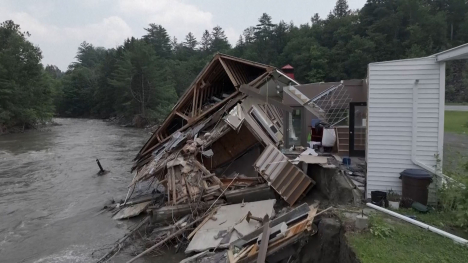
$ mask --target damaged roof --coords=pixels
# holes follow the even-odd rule
[[[274,67],[263,64],[218,53],[213,58],[204,68],[177,102],[172,111],[161,125],[144,145],[138,154],[136,159],[140,161],[149,154],[161,143],[169,138],[172,133],[185,129],[190,125],[202,119],[211,113],[220,108],[230,100],[240,94],[239,88],[242,84],[257,83],[262,79],[268,77],[269,73],[275,70]]]

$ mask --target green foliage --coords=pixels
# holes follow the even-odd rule
[[[27,78],[15,75],[0,79],[0,122],[14,119],[13,123],[50,116],[47,110],[26,110],[21,107],[12,107],[12,103],[19,105],[13,97],[26,97],[30,95],[24,87],[32,88],[26,81],[46,85],[43,89],[50,90],[59,115],[74,117],[95,117],[106,118],[118,115],[130,118],[137,114],[157,121],[162,120],[178,96],[182,95],[200,71],[217,51],[281,68],[288,63],[294,67],[296,80],[302,83],[336,81],[366,77],[368,64],[372,62],[426,56],[468,42],[468,5],[465,0],[368,0],[360,10],[350,10],[346,0],[337,0],[334,8],[325,19],[316,14],[311,14],[310,24],[296,25],[282,21],[273,24],[273,18],[267,13],[261,14],[257,23],[245,29],[234,47],[230,45],[222,27],[218,25],[205,31],[198,41],[196,36],[189,32],[183,41],[179,42],[167,32],[163,25],[151,24],[145,29],[146,33],[141,39],[131,38],[124,41],[122,45],[114,49],[104,49],[85,42],[79,46],[75,62],[71,64],[65,73],[50,65],[46,69],[47,75],[37,73],[27,74]],[[468,64],[465,60],[447,63],[446,99],[450,102],[468,102]],[[7,56],[5,49],[1,49],[0,66],[0,76],[5,76],[17,69],[8,61],[15,57],[12,53]],[[28,42],[26,49],[8,49],[8,52],[25,52],[29,54],[36,54],[32,64],[40,62],[40,51]],[[8,40],[10,45],[17,39],[26,38],[19,30],[13,30],[17,36],[0,37],[0,48]],[[465,121],[454,125],[461,131],[466,130]],[[47,76],[41,81],[31,81],[40,75]]]
[[[391,237],[393,233],[395,230],[395,228],[387,223],[384,222],[382,218],[378,217],[373,217],[371,221],[371,224],[370,233],[376,237],[383,238]]]
[[[438,195],[440,202],[439,209],[444,212],[452,215],[453,219],[453,226],[461,228],[468,232],[468,162],[464,162],[466,163],[461,164],[461,169],[456,169],[451,171],[448,176],[454,180],[446,180],[443,184],[439,191],[439,195]]]
[[[54,110],[54,96],[58,91],[58,87],[57,83],[53,77],[45,71],[41,63],[42,55],[40,49],[27,40],[30,34],[21,32],[20,26],[9,20],[0,24],[0,126],[11,126],[20,125],[24,127],[33,126],[38,122],[43,122],[48,120],[53,116]]]
[[[455,244],[452,240],[410,224],[390,217],[383,217],[379,215],[371,218],[371,225],[375,225],[375,221],[379,221],[385,228],[390,227],[394,229],[390,234],[383,238],[368,231],[358,232],[347,232],[346,236],[348,243],[362,263],[382,263],[405,262],[413,262],[436,263],[444,262],[457,263],[464,263],[468,257],[468,247]]]

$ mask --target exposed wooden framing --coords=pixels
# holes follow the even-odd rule
[[[229,78],[233,84],[236,88],[236,90],[239,85],[240,85],[233,76],[233,75],[230,70],[224,62],[222,58],[219,58],[219,60],[224,69],[228,75]]]
[[[239,85],[246,83],[245,79],[243,77],[244,74],[243,74],[242,70],[238,68],[237,62],[231,62],[230,65],[231,71],[236,75],[236,79]]]
[[[196,111],[196,115],[194,116],[196,116],[200,113],[200,109],[203,107],[203,103],[205,99],[206,89],[203,89],[200,91],[201,93],[199,97],[199,101],[197,105]]]
[[[204,89],[204,88],[212,86],[210,85],[212,84],[208,81],[206,82],[202,79],[201,83],[202,81],[202,83],[200,87],[200,88]]]
[[[197,87],[196,84],[200,82],[201,79],[205,79],[208,73],[216,68],[220,69],[222,71],[222,64],[217,60],[223,57],[223,59],[241,63],[247,65],[253,66],[267,71],[265,74],[270,72],[275,69],[274,67],[267,65],[250,61],[243,59],[237,58],[227,55],[217,53],[219,54],[214,55],[212,60],[207,64],[205,66],[190,85],[189,88],[181,97],[172,110],[180,110],[182,107],[187,106],[187,102],[192,98],[189,96],[195,96],[194,91]],[[159,142],[155,144],[158,145],[164,141],[169,137],[162,138],[157,136],[163,136],[162,131],[166,129],[168,124],[169,124],[175,115],[172,111],[167,117],[162,124],[154,134],[145,144],[140,151],[137,157],[138,158],[147,153],[149,148],[153,148],[153,145],[157,139]],[[216,77],[211,78],[211,84],[214,85]],[[194,108],[197,109],[196,105],[192,105],[192,113]],[[262,79],[262,77],[258,77],[257,79]],[[221,87],[215,87],[218,88],[223,88]],[[221,74],[223,72],[218,72]]]
[[[244,84],[248,83],[248,79],[246,73],[247,71],[248,73],[248,69],[243,65],[237,63],[236,62],[234,66],[237,67],[240,74],[240,78],[241,78],[243,84]]]
[[[194,91],[193,102],[194,107],[193,107],[191,116],[192,118],[196,116],[197,102],[197,98],[199,94],[199,92],[196,84]]]
[[[234,73],[236,76],[237,81],[239,84],[239,85],[248,83],[247,82],[244,72],[245,70],[242,69],[241,65],[240,65],[236,62],[231,61],[229,64],[226,60],[227,65],[228,63],[230,67],[230,68]]]
[[[248,84],[248,85],[253,87],[255,85],[260,81],[264,79],[267,75],[269,75],[270,72],[266,72],[264,73],[249,83]]]
[[[176,115],[177,115],[184,119],[188,121],[189,119],[189,117],[182,113],[178,111],[175,111]]]
[[[189,127],[191,124],[198,121],[214,110],[239,94],[238,90],[222,101],[214,105],[208,110],[200,115],[190,120],[187,124],[176,131],[174,132],[181,131],[182,131]],[[165,138],[160,142],[149,148],[143,152],[140,156],[143,156],[149,153],[150,153],[162,143],[167,141],[170,137],[169,136]]]
[[[227,59],[239,62],[245,64],[260,68],[263,68],[272,70],[276,69],[273,67],[268,65],[255,62],[239,58],[224,54],[219,54],[223,59]]]

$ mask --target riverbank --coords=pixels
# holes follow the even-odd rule
[[[0,135],[29,132],[34,131],[44,131],[51,127],[56,126],[60,126],[60,124],[55,121],[53,119],[48,121],[31,125],[32,124],[24,125],[19,125],[8,127],[6,125],[0,124]]]

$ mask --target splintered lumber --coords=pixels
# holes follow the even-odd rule
[[[213,217],[213,215],[217,212],[218,208],[217,206],[216,208],[214,208],[212,212],[206,218],[191,232],[187,238],[189,240],[193,237],[204,224]]]
[[[270,231],[269,222],[269,216],[267,215],[265,215],[263,221],[263,230],[261,242],[259,252],[258,251],[257,263],[264,263],[265,261],[268,248],[268,244],[271,230]]]
[[[177,231],[159,242],[133,258],[131,260],[127,261],[127,263],[131,263],[152,251],[165,243],[175,237],[181,234],[187,230],[188,228],[197,223],[205,219],[207,217],[200,217]]]
[[[233,253],[232,248],[228,250],[228,258],[230,263],[235,263],[235,261]]]
[[[223,185],[220,179],[215,176],[212,175],[206,167],[197,160],[194,160],[194,164],[202,171],[207,178],[209,177],[212,180],[217,184],[223,187]]]

